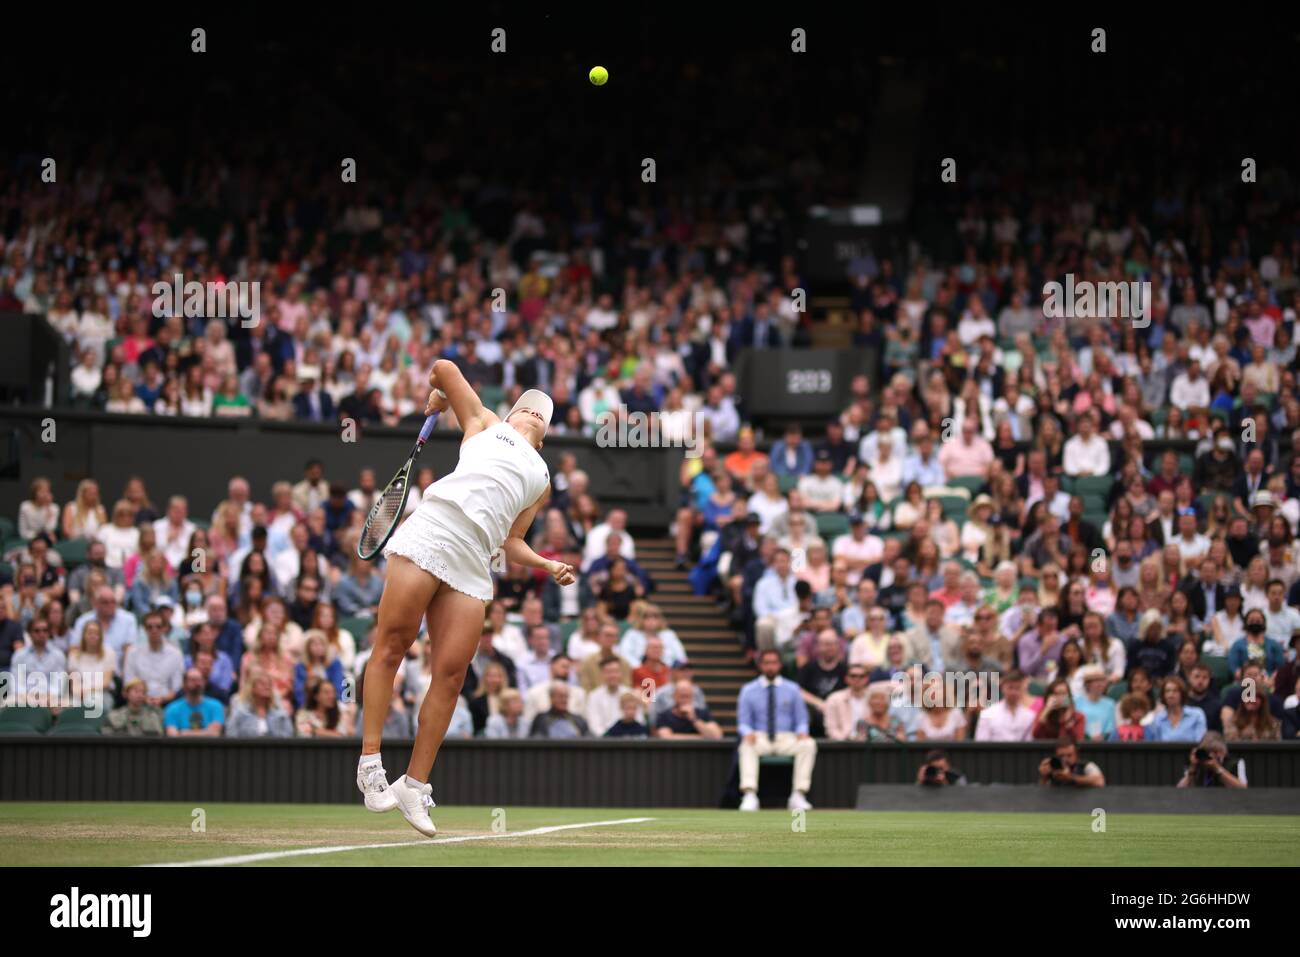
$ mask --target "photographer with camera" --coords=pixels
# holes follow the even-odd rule
[[[1080,762],[1076,742],[1068,737],[1062,737],[1057,742],[1053,756],[1044,759],[1039,766],[1039,786],[1093,788],[1105,787],[1105,778],[1100,768],[1093,762]]]
[[[955,786],[963,786],[968,783],[964,774],[959,770],[952,768],[947,752],[942,750],[934,750],[927,752],[924,764],[918,768],[916,783],[922,786],[936,787]]]
[[[1228,749],[1224,737],[1216,732],[1207,732],[1190,754],[1190,762],[1176,786],[1180,788],[1203,787],[1219,787],[1244,789],[1248,787],[1245,777],[1244,762],[1238,760],[1236,775],[1226,768]]]

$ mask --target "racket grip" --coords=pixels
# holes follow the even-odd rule
[[[439,413],[434,413],[427,417],[420,431],[418,441],[422,446],[430,437],[437,421],[439,417]]]

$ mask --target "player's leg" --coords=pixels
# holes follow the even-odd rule
[[[418,715],[418,727],[407,776],[423,782],[427,780],[454,710],[468,668],[482,635],[486,606],[483,601],[450,588],[443,588],[432,602],[428,613],[431,683]]]
[[[372,650],[365,672],[363,686],[363,733],[362,754],[358,767],[358,786],[364,794],[367,808],[374,811],[387,811],[397,806],[390,792],[380,758],[382,731],[388,716],[396,674],[408,650],[417,637],[421,620],[442,583],[406,558],[394,555],[389,560],[384,591],[381,597]]]
[[[428,778],[450,722],[466,673],[482,633],[486,606],[484,602],[444,586],[433,599],[428,610],[430,685],[420,709],[417,731],[406,775],[394,783],[393,790],[404,817],[420,832],[430,837],[437,832],[428,814],[428,808],[433,806]]]

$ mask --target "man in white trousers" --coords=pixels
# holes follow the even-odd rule
[[[807,708],[798,685],[781,677],[781,656],[774,648],[760,652],[759,664],[761,675],[743,687],[738,700],[738,729],[742,739],[739,748],[740,785],[743,796],[740,807],[741,811],[757,811],[760,807],[757,793],[760,759],[767,755],[794,756],[793,787],[786,806],[792,810],[810,810],[812,806],[807,799],[817,752],[816,742],[809,736],[809,718]]]

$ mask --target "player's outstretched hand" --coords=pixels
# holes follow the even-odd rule
[[[548,565],[548,570],[556,583],[561,586],[565,586],[573,583],[576,579],[576,572],[573,566],[557,561],[551,561]]]

